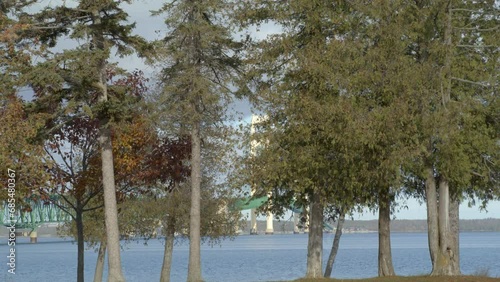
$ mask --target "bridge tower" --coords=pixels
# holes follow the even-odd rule
[[[256,213],[255,209],[251,209],[250,213],[251,219],[251,227],[250,234],[254,235],[258,234]],[[265,234],[274,234],[273,223],[273,214],[268,211],[266,218],[266,227]],[[264,120],[266,118],[258,115],[252,115],[251,126],[251,136],[256,132],[255,127],[256,124]],[[260,144],[260,142],[256,140],[252,140],[251,143],[250,153],[253,157],[257,154],[257,150]],[[251,196],[253,196],[255,192],[255,187],[251,187]],[[269,199],[272,194],[268,194]]]
[[[299,226],[299,219],[300,213],[294,212],[293,213],[294,227],[293,232],[294,234],[298,234],[300,233]]]

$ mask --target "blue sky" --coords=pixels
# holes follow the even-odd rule
[[[138,34],[150,40],[160,38],[165,28],[161,17],[150,17],[150,11],[158,9],[163,1],[157,0],[138,0],[131,5],[125,4],[123,6],[130,16],[132,21],[135,21],[137,25],[134,33]],[[500,218],[500,201],[492,201],[487,208],[488,212],[484,211],[481,212],[477,206],[469,208],[466,202],[460,206],[460,217],[463,219],[488,218]],[[408,209],[402,209],[395,214],[396,218],[401,219],[426,219],[426,210],[425,205],[421,205],[415,200],[407,200]],[[148,76],[154,75],[155,71],[153,67],[145,65],[142,59],[135,56],[130,56],[123,59],[115,59],[121,67],[129,70],[140,69]],[[279,28],[271,24],[261,26],[259,30],[253,29],[254,38],[263,39],[268,35],[279,31]],[[245,115],[246,122],[249,122],[251,113],[251,107],[246,101],[238,101],[234,104],[234,108]],[[58,3],[65,2],[69,5],[76,2],[69,0],[65,1],[59,0],[44,0],[39,2],[39,6],[54,5]],[[377,214],[366,212],[362,215],[355,215],[354,219],[377,219]],[[68,42],[60,45],[63,48],[67,48],[75,43]]]

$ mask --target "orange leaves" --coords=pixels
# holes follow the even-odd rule
[[[40,121],[40,117],[36,115],[28,117],[26,115],[21,101],[14,95],[7,97],[4,95],[1,102],[2,106],[0,110],[0,168],[5,171],[9,168],[17,171],[16,197],[21,198],[32,190],[45,182],[47,178],[44,167],[48,164],[48,161],[43,159],[43,147],[29,141],[35,138],[37,133],[37,128],[41,125]],[[0,178],[4,177],[3,173]]]

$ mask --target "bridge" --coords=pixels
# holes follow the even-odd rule
[[[0,203],[0,223],[5,226],[10,228],[15,227],[15,230],[22,229],[30,229],[30,234],[31,242],[36,243],[37,239],[37,235],[36,231],[39,226],[46,223],[59,223],[69,221],[71,220],[71,216],[66,213],[54,203],[59,203],[59,198],[55,195],[49,197],[49,199],[43,200],[39,196],[34,196],[24,199],[25,208],[21,207],[16,201],[16,206],[14,211],[12,214],[7,202]]]
[[[256,216],[256,209],[266,204],[269,198],[268,196],[256,197],[258,198],[251,197],[242,199],[238,201],[233,205],[233,209],[238,210],[251,210],[250,214],[251,216],[251,227],[250,234],[254,235],[258,234]],[[303,209],[300,207],[295,207],[292,203],[289,208],[293,212],[294,224],[294,233],[296,234],[300,233],[299,220],[300,215],[303,213]],[[266,217],[266,227],[265,234],[274,234],[273,221],[273,214],[269,212]],[[308,232],[307,223],[302,232]],[[328,228],[327,226],[324,227]]]
[[[255,210],[261,206],[266,204],[268,200],[269,196],[262,196],[264,197],[252,198],[252,197],[239,200],[232,206],[236,210],[251,210],[251,224],[252,228],[250,233],[255,235],[258,233],[256,221],[256,217]],[[292,203],[289,208],[293,212],[294,224],[294,233],[296,234],[300,233],[299,221],[299,217],[303,212],[303,207],[297,207]],[[273,227],[273,215],[270,213],[268,213],[266,218],[267,222],[267,225],[265,234],[271,234],[274,232]],[[331,231],[335,229],[326,222],[323,223],[324,229]],[[303,230],[305,232],[309,232],[307,227],[308,223],[307,221]]]

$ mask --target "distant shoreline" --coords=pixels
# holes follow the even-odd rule
[[[500,232],[500,218],[489,218],[485,219],[464,219],[460,220],[460,232]],[[391,220],[391,233],[423,233],[427,232],[427,221],[423,219],[414,220],[402,219]],[[378,232],[378,220],[345,220],[343,231],[344,234],[357,233],[371,233]],[[289,220],[274,220],[274,234],[293,234],[293,222]],[[57,233],[57,227],[53,224],[45,224],[38,227],[37,232],[39,237],[60,237]],[[259,234],[265,234],[266,225],[266,221],[260,220],[257,222]],[[248,220],[241,230],[241,235],[249,234],[250,227],[250,223]],[[8,227],[0,228],[0,238],[6,238],[8,234]],[[337,227],[335,222],[327,223],[332,227]],[[334,232],[330,231],[325,230],[325,232]]]
[[[500,218],[489,218],[485,219],[461,219],[459,224],[461,232],[500,232]],[[427,219],[421,219],[411,220],[407,219],[397,219],[391,221],[391,232],[398,233],[398,232],[407,233],[427,232]],[[343,233],[365,233],[378,232],[378,220],[346,220],[343,226]],[[276,221],[275,219],[274,224],[274,233],[293,233],[293,222],[288,220]],[[260,220],[257,223],[257,229],[263,232],[266,228],[266,221]],[[242,228],[242,233],[249,233],[250,227],[250,222],[247,220],[246,228]],[[336,227],[336,222],[329,222],[328,224],[332,227]]]

